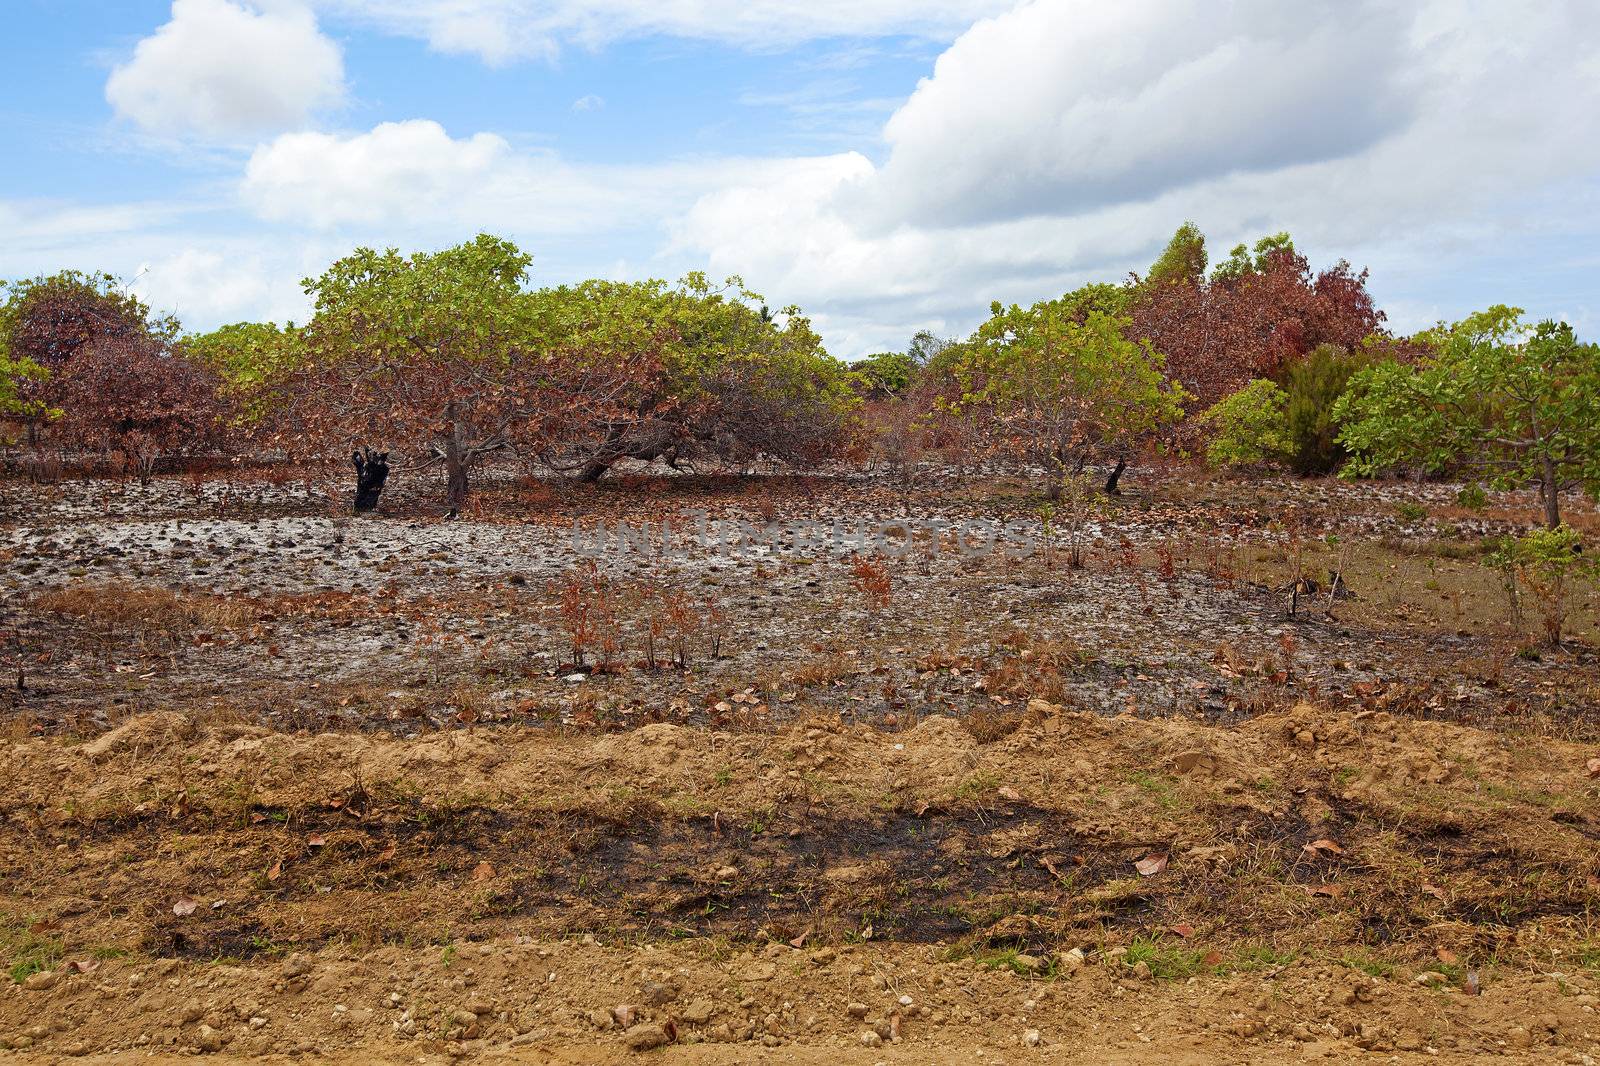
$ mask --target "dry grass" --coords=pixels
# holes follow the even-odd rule
[[[41,592],[31,602],[36,610],[79,620],[112,633],[143,636],[158,633],[180,635],[199,630],[228,630],[248,625],[253,619],[255,611],[249,604],[225,597],[177,592],[159,587],[121,583],[79,585]]]

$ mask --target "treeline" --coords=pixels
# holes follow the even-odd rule
[[[1600,351],[1560,323],[1524,324],[1517,309],[1499,307],[1407,338],[1392,336],[1366,288],[1367,275],[1342,262],[1316,272],[1284,233],[1239,246],[1213,266],[1198,228],[1185,223],[1145,276],[1081,288],[1030,307],[992,305],[991,317],[965,339],[918,334],[907,349],[845,364],[831,357],[798,307],[775,311],[734,277],[718,286],[696,273],[677,283],[589,281],[573,286],[532,288],[527,253],[490,235],[434,254],[360,249],[303,283],[314,310],[305,326],[243,323],[196,335],[146,307],[109,276],[70,272],[6,284],[0,311],[0,413],[13,439],[36,448],[113,456],[147,476],[160,461],[232,453],[324,460],[367,447],[393,452],[406,469],[440,468],[452,511],[467,499],[473,467],[490,455],[517,455],[562,475],[594,481],[623,459],[668,462],[772,460],[801,466],[841,459],[909,464],[931,452],[1008,464],[1042,475],[1050,491],[1102,463],[1112,492],[1125,465],[1146,453],[1202,457],[1221,466],[1276,466],[1304,474],[1375,474],[1400,467],[1458,474],[1501,487],[1540,484],[1553,528],[1563,492],[1600,488]]]

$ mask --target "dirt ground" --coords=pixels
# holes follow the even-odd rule
[[[468,520],[448,523],[402,491],[376,519],[338,517],[338,499],[317,481],[0,484],[0,617],[13,684],[0,708],[0,1041],[10,1055],[90,1061],[262,1058],[374,1061],[907,1063],[1437,1061],[1590,1062],[1600,1057],[1600,711],[1593,590],[1572,596],[1563,648],[1541,646],[1535,618],[1512,619],[1480,540],[1530,518],[1532,501],[1505,496],[1480,513],[1456,507],[1451,486],[1223,483],[1143,471],[1126,498],[1096,507],[1083,569],[1050,555],[972,557],[947,544],[883,562],[875,597],[854,558],[783,541],[756,553],[607,557],[586,580],[569,532],[575,499],[509,476],[488,484]],[[940,476],[909,487],[870,478],[627,478],[580,499],[586,519],[658,520],[692,507],[753,522],[808,516],[1040,522],[1023,485]],[[574,588],[600,635],[581,663],[572,648]],[[1291,617],[1287,586],[1299,574],[1321,589]],[[1334,568],[1354,595],[1323,597]]]

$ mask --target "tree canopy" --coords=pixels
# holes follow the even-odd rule
[[[1498,304],[1449,326],[1442,325],[1418,338],[1435,352],[1414,366],[1386,361],[1356,374],[1337,406],[1335,415],[1345,423],[1339,438],[1354,456],[1344,469],[1351,474],[1372,474],[1397,465],[1414,465],[1434,472],[1457,468],[1500,489],[1539,483],[1548,528],[1560,525],[1560,495],[1574,489],[1600,494],[1600,345],[1579,342],[1569,324],[1547,321],[1531,326],[1523,322],[1521,309]]]

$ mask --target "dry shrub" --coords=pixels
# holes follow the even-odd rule
[[[879,556],[867,557],[857,556],[852,563],[852,572],[856,586],[862,595],[869,611],[875,613],[886,609],[890,605],[892,594],[892,580],[885,560]]]

